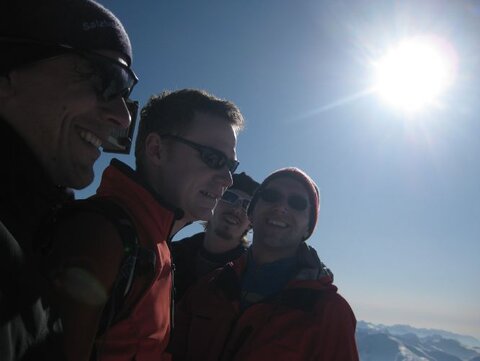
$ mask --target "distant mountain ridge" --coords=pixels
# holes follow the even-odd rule
[[[363,321],[358,321],[356,334],[360,357],[361,361],[480,361],[480,340],[471,336],[461,335],[446,331],[431,329],[415,328],[408,325],[398,325],[388,326],[380,324],[375,324]]]
[[[468,335],[462,335],[443,330],[435,329],[416,328],[408,325],[400,325],[398,324],[390,326],[385,325],[381,324],[375,324],[363,321],[358,321],[357,328],[367,328],[379,330],[385,330],[394,335],[402,335],[412,333],[420,337],[424,337],[437,335],[449,339],[453,339],[458,341],[462,343],[467,346],[474,347],[480,347],[480,340]]]

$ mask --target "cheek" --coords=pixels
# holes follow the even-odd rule
[[[243,222],[242,223],[242,228],[246,228],[248,229],[250,225],[250,222],[247,216],[245,216],[245,218]]]
[[[301,234],[304,235],[308,234],[308,230],[309,226],[308,217],[306,221],[305,218],[302,217],[301,222]]]
[[[247,218],[252,226],[256,223],[257,225],[262,223],[262,218],[263,220],[265,216],[264,212],[265,213],[264,209],[257,203],[252,214],[248,217]]]

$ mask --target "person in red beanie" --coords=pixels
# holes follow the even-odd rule
[[[177,307],[175,330],[171,345],[174,360],[228,360],[232,361],[289,360],[359,361],[355,338],[356,319],[347,301],[337,293],[337,287],[333,285],[333,275],[319,259],[314,249],[305,243],[312,233],[317,222],[320,199],[318,189],[313,180],[304,172],[295,167],[279,169],[266,178],[255,193],[248,210],[253,228],[253,244],[244,256],[203,278],[189,290]]]

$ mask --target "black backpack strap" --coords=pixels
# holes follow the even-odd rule
[[[101,335],[112,325],[118,321],[122,308],[131,288],[135,274],[143,274],[149,272],[154,273],[156,260],[156,256],[155,252],[140,245],[138,240],[136,228],[129,214],[114,199],[107,197],[95,197],[87,199],[75,201],[68,203],[56,210],[50,220],[45,224],[39,238],[40,242],[37,245],[37,250],[44,254],[49,252],[53,245],[53,234],[55,225],[81,212],[95,213],[103,216],[116,228],[122,242],[124,254],[117,277],[113,286],[112,291],[104,308],[98,328],[97,336]]]
[[[119,269],[119,272],[112,288],[112,291],[102,313],[97,332],[97,336],[104,334],[108,329],[112,325],[119,321],[124,304],[132,287],[135,275],[149,273],[153,276],[155,268],[156,258],[155,252],[140,245],[139,243],[136,229],[130,216],[124,209],[124,208],[111,199],[106,197],[98,197],[86,200],[83,202],[89,202],[115,226],[123,244],[124,256]]]

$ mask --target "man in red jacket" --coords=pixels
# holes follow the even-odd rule
[[[163,361],[171,358],[163,353],[169,341],[171,326],[172,265],[169,248],[170,239],[180,228],[193,221],[210,219],[213,209],[225,190],[232,184],[232,176],[238,164],[236,157],[236,136],[243,125],[243,116],[234,104],[199,90],[184,89],[173,92],[166,92],[152,97],[142,110],[135,150],[136,162],[135,170],[115,158],[103,173],[101,183],[94,198],[79,202],[59,215],[60,221],[53,237],[53,246],[45,260],[56,301],[60,304],[65,331],[64,338],[65,348],[69,361],[84,361],[94,359],[101,361]]]
[[[273,173],[265,179],[253,197],[248,212],[253,225],[253,243],[246,255],[204,278],[186,294],[178,306],[176,327],[171,347],[175,360],[233,360],[237,361],[274,360],[289,360],[359,361],[355,340],[356,319],[346,300],[337,293],[337,289],[332,283],[334,277],[319,259],[314,249],[306,245],[304,241],[310,237],[317,222],[319,206],[319,194],[317,186],[309,176],[297,168],[284,168]]]

